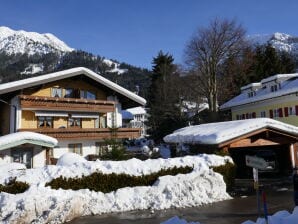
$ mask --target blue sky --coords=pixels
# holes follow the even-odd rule
[[[168,52],[174,56],[176,63],[183,63],[183,52],[187,42],[198,27],[206,26],[214,17],[237,19],[247,31],[247,34],[269,34],[275,32],[282,32],[298,36],[297,19],[298,1],[290,0],[204,0],[76,0],[0,0],[0,25],[19,30],[33,31],[43,33],[52,33],[72,47],[141,67],[151,68],[152,58],[161,50]]]

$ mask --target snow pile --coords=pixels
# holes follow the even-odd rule
[[[59,166],[71,166],[76,164],[83,163],[87,162],[87,160],[81,156],[75,153],[66,153],[64,154],[58,159],[57,164]]]
[[[20,53],[22,54],[26,53],[30,55],[37,54],[35,53],[41,54],[45,54],[53,52],[69,52],[75,50],[68,46],[62,41],[52,34],[48,33],[44,34],[40,34],[35,32],[27,32],[22,30],[18,31],[13,30],[7,27],[1,26],[0,29],[0,51],[5,52],[9,54],[16,54]]]
[[[298,220],[298,207],[295,207],[293,213],[291,214],[287,211],[285,210],[277,212],[271,216],[268,216],[268,223],[273,224],[297,224]],[[249,220],[242,223],[243,224],[266,224],[266,220],[263,218],[258,218],[256,222],[251,221]]]
[[[47,166],[42,168],[26,170],[26,173],[15,171],[13,175],[20,181],[25,181],[31,185],[29,189],[24,193],[15,195],[4,193],[0,193],[0,221],[7,223],[61,223],[79,216],[86,215],[125,211],[141,209],[163,209],[177,207],[196,206],[223,200],[230,199],[230,197],[226,192],[226,188],[223,178],[220,174],[214,172],[210,167],[224,164],[231,158],[212,155],[200,155],[196,156],[188,156],[180,158],[151,160],[143,161],[133,159],[126,161],[101,161],[78,163],[78,159],[74,158],[75,162],[71,165],[67,163],[61,162],[62,166]],[[124,173],[132,175],[144,175],[156,172],[161,169],[167,169],[176,166],[194,166],[193,172],[184,175],[180,174],[175,176],[164,176],[159,178],[153,186],[129,187],[118,189],[117,191],[108,193],[96,192],[85,189],[76,191],[70,190],[54,190],[49,187],[45,187],[45,183],[56,177],[62,176],[67,177],[73,177],[91,174],[93,172],[99,171],[105,173]],[[2,184],[7,180],[7,175],[2,175],[0,181]]]
[[[257,118],[253,119],[239,120],[225,122],[211,123],[191,126],[176,130],[175,132],[164,137],[164,142],[175,143],[202,144],[219,144],[229,140],[260,129],[265,128],[270,128],[282,131],[291,134],[298,135],[298,129],[296,126],[285,124],[285,123],[268,118]]]
[[[178,218],[180,217],[175,216],[166,221],[159,224],[201,224],[198,222],[187,222],[186,220],[182,219]]]

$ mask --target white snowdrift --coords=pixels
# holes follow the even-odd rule
[[[196,206],[223,200],[230,199],[230,197],[226,192],[226,187],[221,175],[212,171],[209,166],[216,166],[224,164],[231,158],[212,155],[199,155],[179,158],[150,160],[144,161],[133,159],[126,161],[98,161],[92,162],[88,161],[74,164],[70,166],[47,166],[42,168],[26,170],[26,173],[16,171],[12,174],[20,181],[24,181],[30,183],[31,187],[24,193],[15,195],[4,193],[0,193],[0,220],[4,223],[61,223],[79,216],[142,209],[164,209],[174,207]],[[54,190],[49,187],[45,187],[45,183],[56,177],[62,176],[71,177],[87,175],[93,172],[100,171],[104,173],[125,173],[133,175],[141,175],[176,166],[188,166],[194,166],[194,172],[185,175],[167,176],[160,177],[153,186],[146,186],[130,188],[129,187],[120,189],[114,192],[106,193],[83,190],[76,191],[70,190]],[[1,175],[0,183],[6,182],[9,175]]]

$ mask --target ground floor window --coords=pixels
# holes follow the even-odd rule
[[[78,144],[70,144],[68,145],[69,151],[69,152],[76,153],[80,155],[82,155],[82,144],[80,143],[76,143]]]
[[[27,148],[23,149],[23,148],[21,149],[13,149],[11,152],[12,162],[21,163],[26,164],[24,165],[28,168],[32,168],[33,158],[33,149]]]
[[[106,143],[102,142],[97,142],[95,143],[96,145],[96,154],[99,155],[103,155],[107,153],[108,151],[108,145],[107,147]]]

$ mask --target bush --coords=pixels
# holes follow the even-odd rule
[[[12,179],[7,185],[0,185],[0,192],[4,192],[12,194],[16,194],[25,192],[29,187],[29,184],[22,182],[16,181],[16,178]]]
[[[218,166],[213,168],[214,171],[220,173],[222,175],[227,187],[227,191],[231,191],[233,188],[235,184],[236,169],[236,165],[232,163],[228,162],[224,165]]]
[[[61,176],[58,178],[54,179],[50,182],[45,185],[49,186],[54,189],[58,189],[61,188],[66,190],[67,189],[77,190],[82,189],[87,189],[95,191],[99,191],[105,193],[112,192],[110,191],[115,191],[120,188],[126,187],[145,186],[150,186],[154,184],[157,179],[161,176],[170,175],[184,174],[192,172],[193,167],[185,166],[187,167],[175,167],[168,169],[163,169],[158,172],[147,175],[137,176],[133,176],[126,174],[114,174],[116,173],[108,174],[104,174],[100,172],[92,174],[88,176],[84,176],[81,178],[66,178]]]
[[[106,145],[111,147],[111,150],[109,150],[103,155],[101,157],[102,160],[110,160],[117,161],[130,159],[130,157],[127,153],[125,149],[125,148],[121,142],[119,142],[115,139],[109,139],[105,140],[105,142]]]

